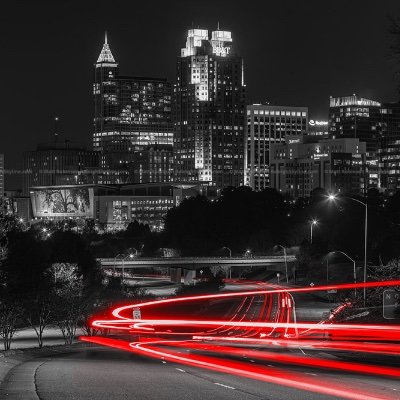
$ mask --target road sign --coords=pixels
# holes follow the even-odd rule
[[[140,308],[137,308],[133,309],[133,319],[137,320],[136,319],[140,320],[141,318],[141,312]]]
[[[386,319],[400,319],[400,291],[393,289],[388,289],[383,292],[383,317]]]

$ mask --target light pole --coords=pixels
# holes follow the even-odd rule
[[[287,256],[286,247],[283,246],[278,244],[277,246],[283,249],[284,253],[285,267],[286,276],[286,280],[287,284],[289,283],[288,278],[288,273]]]
[[[229,254],[229,258],[233,257],[232,256],[232,253],[230,248],[225,246],[222,249],[228,250]],[[231,270],[232,266],[230,264],[229,269],[229,279],[231,279]]]
[[[364,284],[363,291],[363,300],[364,308],[366,305],[366,289],[365,284],[367,280],[367,243],[368,221],[368,204],[353,197],[343,196],[358,203],[364,206],[365,208],[365,214],[364,235],[364,263],[363,280]],[[332,194],[328,196],[328,200],[332,201],[337,199],[337,195]]]
[[[310,220],[310,241],[311,245],[313,241],[313,227],[317,225],[318,223],[319,222],[315,219],[314,218],[311,222]]]
[[[343,251],[336,251],[336,250],[328,253],[327,258],[327,278],[328,276],[328,258],[330,254],[339,253],[343,255],[353,262],[353,275],[355,285],[357,283],[356,272],[356,263],[354,259],[353,259]],[[355,295],[357,292],[356,287],[355,290]]]

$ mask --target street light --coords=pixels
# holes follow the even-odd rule
[[[232,253],[230,248],[225,246],[223,246],[222,249],[228,250],[229,254],[229,258],[233,257],[232,256]],[[230,264],[229,269],[229,279],[231,279],[231,270],[232,266]]]
[[[352,197],[344,196],[345,197],[364,206],[365,208],[365,214],[364,235],[364,263],[363,280],[364,284],[363,291],[363,300],[364,308],[366,305],[366,289],[365,285],[367,278],[367,241],[368,219],[368,206],[366,202],[364,202]],[[331,194],[328,196],[328,200],[333,201],[338,199],[337,195]]]
[[[329,266],[328,262],[328,258],[330,254],[339,253],[343,255],[348,258],[352,263],[353,261],[353,276],[355,285],[357,283],[356,274],[356,261],[344,252],[335,250],[328,253],[327,258],[327,281],[328,279],[328,266]],[[356,287],[355,290],[355,295],[357,292]]]
[[[310,241],[312,245],[313,239],[313,227],[317,225],[318,223],[319,222],[315,219],[314,219],[310,221]]]
[[[286,278],[287,284],[289,283],[288,278],[288,271],[287,260],[287,256],[286,247],[283,246],[278,244],[277,246],[283,249],[284,253],[285,267],[286,274]]]

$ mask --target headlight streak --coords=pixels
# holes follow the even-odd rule
[[[245,354],[250,358],[282,364],[323,369],[400,378],[400,369],[360,363],[346,362],[327,359],[266,351],[266,348],[295,349],[303,348],[314,351],[339,351],[396,356],[400,354],[400,325],[332,323],[330,318],[316,323],[296,322],[295,304],[292,293],[302,293],[322,291],[333,289],[340,290],[359,288],[389,287],[400,286],[400,280],[392,281],[334,285],[328,285],[316,287],[264,289],[208,295],[189,296],[150,301],[115,308],[112,312],[114,319],[97,319],[92,322],[93,327],[100,329],[105,328],[142,335],[152,335],[152,339],[130,343],[118,340],[98,337],[92,338],[82,337],[81,340],[132,351],[155,358],[159,358],[179,363],[213,370],[315,392],[351,399],[382,399],[389,398],[381,395],[362,392],[356,394],[317,380],[304,379],[304,375],[280,370],[277,375],[269,369],[240,361],[234,361],[208,355],[192,354],[183,356],[170,349],[158,346],[185,347],[191,350],[215,353],[221,356],[237,356]],[[127,317],[136,308],[140,308],[145,317],[147,308],[169,305],[172,309],[180,304],[200,302],[208,300],[226,300],[243,297],[230,318],[217,320],[182,318],[144,318],[139,320]],[[263,351],[231,347],[238,346],[263,346]],[[166,336],[176,338],[166,340]]]

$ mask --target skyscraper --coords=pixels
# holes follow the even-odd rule
[[[366,175],[367,177],[364,190],[366,191],[370,188],[375,188],[379,186],[378,153],[381,131],[380,127],[381,117],[380,108],[381,110],[381,103],[373,100],[362,98],[354,94],[351,96],[330,98],[329,119],[329,133],[332,138],[356,138],[366,143]]]
[[[181,54],[177,61],[177,79],[174,90],[174,112],[175,134],[174,139],[175,181],[199,181],[215,189],[217,194],[225,186],[238,186],[244,184],[244,140],[245,94],[243,60],[238,54],[233,42],[231,32],[218,30],[211,32],[211,40],[207,29],[190,29],[187,34],[186,47],[181,49]]]
[[[98,177],[99,153],[94,151],[89,151],[82,145],[65,141],[64,143],[60,142],[38,144],[37,150],[24,152],[23,196],[28,196],[31,187],[36,186],[63,185],[90,184],[96,183],[104,178]]]
[[[270,186],[270,166],[269,153],[271,145],[275,143],[285,143],[286,136],[301,135],[307,133],[308,113],[308,107],[275,106],[254,104],[247,106],[247,133],[246,144],[245,165],[246,171],[245,184],[253,188],[253,190],[262,190]]]
[[[378,152],[379,158],[380,184],[380,188],[387,190],[388,192],[392,194],[400,189],[400,103],[383,103],[381,110],[381,135],[379,148]]]
[[[173,127],[171,117],[171,84],[164,78],[121,76],[119,69],[119,65],[115,60],[108,43],[106,35],[102,50],[94,67],[94,84],[93,88],[94,104],[94,122],[93,149],[101,152],[101,167],[115,171],[114,180],[110,177],[110,183],[120,183],[130,179],[127,173],[134,159],[133,155],[135,151],[140,151],[150,145],[169,145],[172,149],[173,139]]]

